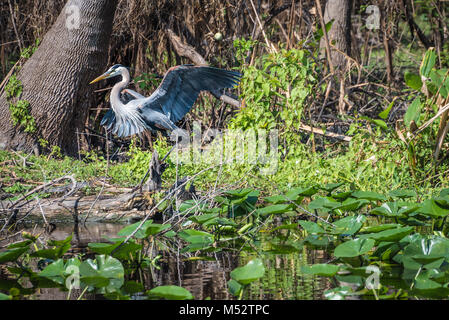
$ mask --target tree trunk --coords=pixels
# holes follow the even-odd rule
[[[29,151],[37,148],[39,137],[47,140],[49,144],[59,146],[66,154],[76,154],[78,150],[76,131],[83,131],[87,115],[92,88],[87,85],[91,80],[105,69],[114,15],[118,0],[69,0],[55,23],[45,36],[40,46],[30,59],[24,65],[17,75],[23,86],[23,92],[20,99],[30,102],[30,114],[34,117],[37,129],[33,134],[24,132],[23,127],[13,125],[5,91],[0,98],[0,148]]]
[[[333,49],[333,47],[350,56],[351,52],[351,18],[352,0],[328,0],[326,4],[324,15],[324,21],[326,24],[332,20],[334,20],[332,27],[328,32],[328,36],[331,47],[331,53],[332,59],[331,59],[333,66],[336,70],[345,70],[347,59],[345,55]],[[325,48],[324,38],[322,38],[320,46],[321,48]]]

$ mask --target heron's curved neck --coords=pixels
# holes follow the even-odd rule
[[[129,70],[124,69],[121,74],[122,78],[122,80],[114,85],[113,90],[112,88],[110,99],[112,108],[115,109],[114,111],[119,108],[124,107],[124,105],[120,98],[120,97],[122,90],[126,88],[130,82],[130,75],[128,71]]]

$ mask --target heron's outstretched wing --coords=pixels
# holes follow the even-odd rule
[[[181,65],[170,69],[165,76],[162,82],[158,88],[147,100],[140,113],[145,114],[149,109],[158,110],[165,114],[174,123],[182,119],[189,111],[192,107],[201,91],[207,91],[231,88],[238,84],[240,80],[241,74],[235,71],[231,71],[205,66]]]

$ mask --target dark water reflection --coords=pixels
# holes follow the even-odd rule
[[[230,278],[230,272],[237,267],[244,265],[255,256],[250,256],[244,253],[239,254],[226,252],[215,255],[215,261],[183,261],[176,256],[161,253],[162,257],[161,270],[156,270],[152,273],[148,272],[139,276],[147,289],[162,285],[176,285],[184,287],[192,293],[195,298],[199,300],[209,298],[214,300],[219,299],[225,300],[236,299],[228,291],[227,282]],[[325,251],[311,250],[304,248],[300,252],[292,254],[267,254],[262,256],[266,270],[265,277],[251,284],[249,290],[245,291],[244,299],[266,300],[271,299],[279,300],[292,299],[323,299],[323,292],[332,286],[327,279],[309,275],[301,274],[301,266],[308,264],[327,262],[329,258]],[[63,240],[73,233],[71,253],[88,253],[87,244],[91,242],[105,242],[107,237],[116,237],[119,230],[123,228],[123,224],[93,223],[85,226],[80,225],[77,229],[72,225],[58,225],[55,231],[41,240]],[[58,300],[67,299],[68,292],[62,292],[57,289],[41,289],[38,293],[33,295],[32,299],[47,300]],[[35,234],[45,231],[41,226],[26,230]],[[102,297],[89,294],[85,294],[82,299],[98,299]],[[7,241],[12,243],[21,239],[19,234],[16,239],[12,238]],[[73,292],[70,299],[76,299],[79,293]],[[2,247],[6,243],[0,243]]]

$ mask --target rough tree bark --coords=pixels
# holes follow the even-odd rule
[[[326,24],[332,20],[334,20],[331,28],[328,33],[329,40],[331,47],[332,64],[336,70],[344,70],[347,60],[344,54],[340,53],[339,51],[343,52],[349,56],[351,53],[351,18],[352,0],[328,0],[325,7],[324,17],[324,21]],[[326,45],[324,41],[325,41],[323,37],[319,46],[324,49]],[[332,48],[335,47],[338,51]]]
[[[17,75],[23,86],[23,93],[20,99],[30,102],[30,111],[36,122],[37,130],[34,134],[25,133],[22,128],[13,125],[5,92],[0,97],[0,148],[29,151],[36,149],[38,139],[42,138],[48,141],[50,145],[57,145],[67,154],[76,154],[78,150],[76,131],[82,132],[88,112],[91,88],[87,85],[95,76],[104,71],[112,28],[113,20],[118,0],[69,0],[55,23],[45,36],[40,46],[30,59],[26,62]],[[76,20],[79,15],[79,28]]]

